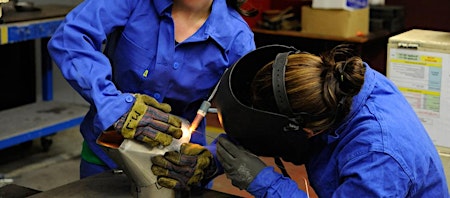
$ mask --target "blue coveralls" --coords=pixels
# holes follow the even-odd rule
[[[48,47],[51,56],[69,83],[90,105],[90,109],[80,126],[81,132],[90,149],[110,168],[118,167],[102,150],[95,142],[101,132],[108,128],[130,109],[134,101],[133,93],[142,93],[150,95],[159,101],[170,104],[172,108],[171,113],[192,121],[202,101],[206,99],[212,89],[226,69],[242,56],[255,48],[253,33],[247,24],[237,11],[227,6],[225,0],[217,0],[213,1],[211,13],[204,25],[192,36],[178,44],[175,43],[174,32],[174,24],[171,14],[172,0],[86,0],[81,3],[68,14],[49,42]],[[105,40],[110,33],[122,26],[123,30],[118,38],[114,54],[110,61],[102,52]],[[193,134],[191,141],[206,146],[205,127],[205,122],[201,122],[197,133]]]
[[[312,159],[306,164],[306,168],[310,183],[319,197],[418,197],[422,198],[435,197],[444,198],[449,197],[443,166],[436,149],[422,124],[409,104],[393,83],[384,76],[372,69],[366,64],[365,82],[360,93],[354,98],[350,114],[336,130],[315,137],[314,144],[324,144],[320,149],[313,150]],[[306,197],[306,193],[298,188],[298,184],[276,172],[272,167],[265,167],[250,185],[247,190],[256,197]]]

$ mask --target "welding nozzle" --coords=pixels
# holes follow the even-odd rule
[[[209,107],[210,109],[211,104],[210,102],[205,100],[201,105],[197,112],[197,114],[191,124],[190,131],[194,131],[198,126],[201,121],[206,115],[208,111]]]
[[[210,102],[205,100],[205,102],[204,100],[197,112],[197,114],[199,114],[203,116],[206,116],[207,113],[209,108],[210,108],[211,104]]]

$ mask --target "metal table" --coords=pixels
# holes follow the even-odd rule
[[[39,192],[27,197],[32,198],[64,197],[98,197],[121,198],[132,198],[133,196],[131,192],[131,182],[124,173],[117,173],[113,171],[108,171],[92,176],[43,192]],[[195,193],[191,193],[186,197],[195,198],[233,198],[240,197],[233,195],[208,189],[204,189]]]

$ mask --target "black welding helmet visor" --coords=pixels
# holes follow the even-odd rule
[[[280,45],[267,45],[250,52],[241,58],[225,72],[220,81],[214,100],[219,115],[219,119],[227,135],[233,139],[244,148],[257,155],[271,157],[280,157],[284,160],[296,164],[303,164],[307,158],[308,153],[308,148],[306,135],[302,130],[302,123],[298,123],[296,119],[283,114],[261,110],[252,107],[251,100],[251,83],[258,70],[268,63],[275,60],[278,54],[289,52],[288,54],[297,52],[296,48]],[[283,82],[284,80],[284,68],[283,70]]]

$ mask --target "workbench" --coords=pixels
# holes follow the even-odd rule
[[[128,198],[133,198],[131,182],[125,174],[121,172],[111,171],[107,171],[102,173],[85,178],[47,191],[42,192],[11,184],[5,186],[0,188],[0,197],[10,198],[11,197],[23,197],[26,192],[26,197],[33,198],[63,197],[105,197]],[[182,197],[199,198],[234,198],[238,196],[208,189],[203,189],[195,192],[184,193],[184,195],[188,194],[188,196],[184,196]],[[7,192],[10,193],[3,196],[1,192]]]
[[[40,48],[42,71],[42,99],[32,103],[0,111],[0,149],[2,149],[35,139],[45,137],[57,133],[57,132],[80,124],[88,109],[87,105],[53,101],[53,88],[52,61],[47,50],[47,44],[49,39],[58,26],[63,21],[65,16],[73,7],[61,5],[44,5],[39,7],[39,11],[20,12],[12,11],[3,13],[0,25],[0,45],[12,44],[39,39],[41,42],[41,50]],[[45,144],[43,149],[47,150],[49,145]],[[28,67],[35,67],[35,65],[31,65]]]

